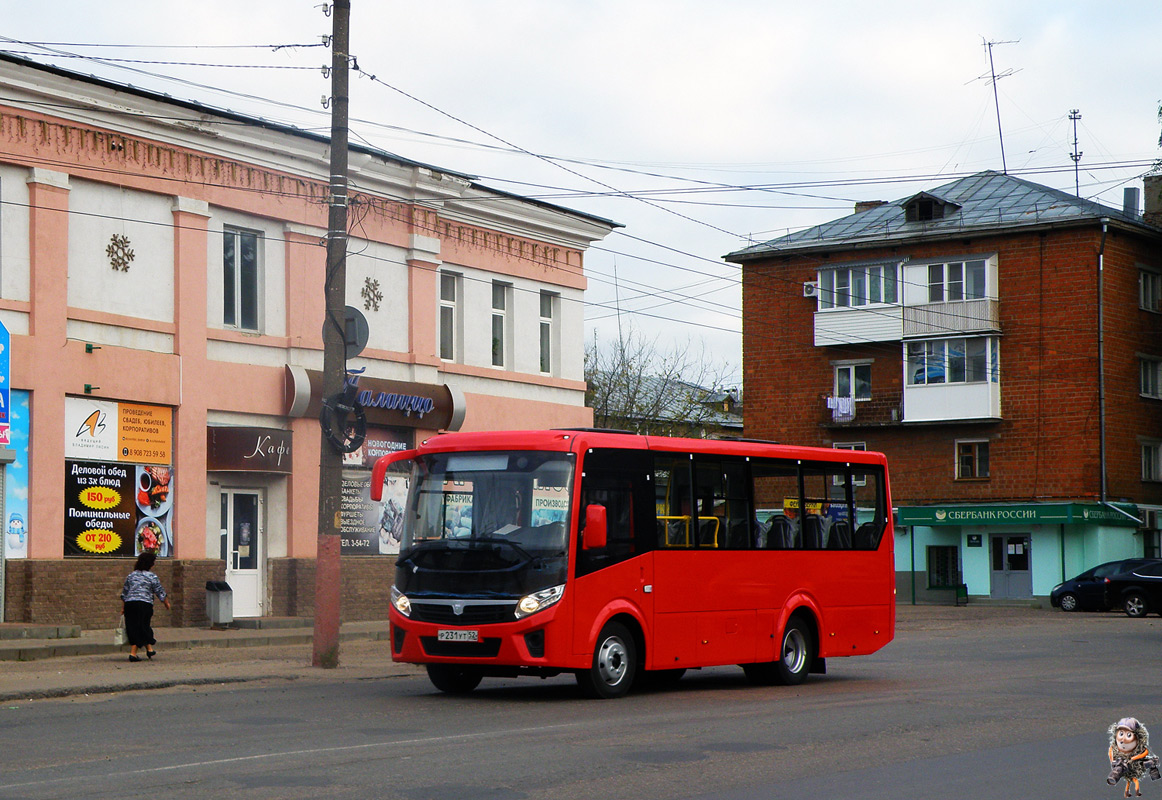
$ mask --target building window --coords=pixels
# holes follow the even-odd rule
[[[1162,443],[1152,441],[1141,443],[1141,464],[1143,481],[1157,481],[1162,480],[1162,464],[1160,460],[1162,456]]]
[[[833,444],[833,449],[861,451],[866,451],[866,442],[837,442]],[[866,486],[867,481],[865,473],[853,473],[853,485],[858,486]],[[833,482],[836,485],[843,485],[843,481],[841,477],[837,476]]]
[[[539,364],[540,372],[548,374],[553,372],[554,342],[554,326],[555,308],[558,296],[554,293],[541,291],[540,296],[539,349]]]
[[[925,385],[949,383],[998,382],[999,366],[998,342],[994,339],[979,337],[907,342],[907,381],[909,385]]]
[[[946,302],[982,299],[986,297],[986,262],[982,260],[933,264],[928,265],[928,302]]]
[[[249,331],[259,331],[259,247],[262,237],[260,232],[239,229],[225,228],[223,232],[223,325]]]
[[[927,546],[928,588],[932,589],[943,588],[953,588],[960,584],[958,564],[958,548],[954,546]]]
[[[1155,312],[1162,312],[1162,273],[1144,270],[1139,270],[1139,304],[1142,309]]]
[[[858,401],[871,399],[871,363],[843,365],[835,366],[834,397],[850,397]]]
[[[454,273],[440,272],[439,329],[439,355],[442,360],[454,361],[458,358],[457,335],[459,320],[459,314],[460,276]]]
[[[989,442],[986,440],[956,441],[956,479],[983,479],[989,477]]]
[[[822,270],[819,274],[820,297],[819,302],[820,309],[843,308],[897,302],[897,265],[893,264]]]
[[[492,282],[492,314],[491,321],[492,343],[492,365],[496,367],[504,367],[507,362],[506,352],[507,354],[508,338],[507,334],[508,322],[507,311],[509,304],[510,285],[498,282]]]
[[[1162,399],[1162,360],[1144,357],[1140,357],[1140,394],[1149,397]]]

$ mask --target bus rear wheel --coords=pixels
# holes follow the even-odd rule
[[[591,698],[608,699],[620,697],[627,693],[633,683],[637,668],[637,650],[635,641],[624,625],[610,621],[598,636],[591,667],[576,673],[577,682],[583,694]]]
[[[814,659],[814,647],[811,632],[807,625],[799,618],[792,618],[784,631],[778,658],[771,662],[747,664],[742,665],[745,675],[750,682],[759,685],[797,685],[805,679]]]
[[[480,670],[465,666],[446,664],[430,664],[426,666],[429,679],[434,686],[442,692],[450,694],[467,694],[474,690],[480,683],[483,676]]]

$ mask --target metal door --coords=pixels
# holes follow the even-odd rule
[[[222,558],[226,561],[226,581],[232,589],[232,604],[234,617],[254,617],[263,615],[264,557],[264,545],[261,512],[262,504],[260,494],[254,490],[240,490],[222,489],[221,497]]]
[[[1030,536],[1026,534],[994,534],[991,538],[991,588],[990,597],[995,598],[1032,598],[1032,593]]]

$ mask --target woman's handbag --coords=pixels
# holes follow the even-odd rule
[[[114,631],[113,638],[115,646],[124,646],[127,642],[127,637],[125,619],[124,615],[121,615],[117,628]]]

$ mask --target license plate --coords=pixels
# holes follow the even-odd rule
[[[442,641],[476,642],[480,639],[478,630],[438,630],[437,635],[437,640]]]

